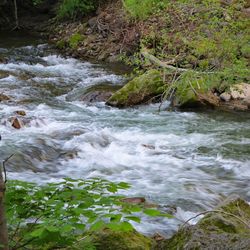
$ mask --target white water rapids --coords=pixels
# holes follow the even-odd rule
[[[164,208],[173,207],[177,208],[176,216],[180,219],[185,220],[195,213],[212,207],[228,195],[237,193],[250,202],[250,114],[231,114],[209,111],[196,113],[192,112],[173,112],[167,111],[157,112],[158,104],[126,109],[110,108],[103,103],[87,104],[74,99],[74,96],[87,86],[103,83],[116,85],[124,82],[124,78],[114,73],[109,69],[101,65],[84,62],[71,58],[67,59],[57,55],[45,45],[7,49],[0,49],[8,61],[0,63],[0,92],[11,97],[13,102],[0,102],[0,133],[2,137],[0,144],[0,156],[1,160],[13,153],[16,153],[8,163],[8,178],[28,181],[43,182],[57,181],[62,177],[82,178],[99,177],[115,181],[124,181],[130,183],[133,187],[125,193],[130,196],[142,196],[152,202],[159,204]],[[143,232],[165,232],[177,228],[178,220],[161,219],[147,220],[136,228]],[[30,122],[19,130],[14,129],[7,120],[18,110],[24,110]]]

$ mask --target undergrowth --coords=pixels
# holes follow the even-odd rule
[[[90,242],[85,242],[86,236],[90,233],[107,228],[114,231],[126,232],[134,230],[131,221],[139,223],[141,219],[138,213],[143,213],[150,216],[155,216],[172,217],[171,215],[163,214],[159,211],[154,209],[147,209],[142,206],[129,204],[122,201],[123,196],[116,194],[120,189],[127,189],[131,186],[124,182],[114,183],[105,180],[97,179],[77,180],[66,178],[61,183],[51,183],[40,186],[32,183],[17,181],[8,181],[7,186],[5,201],[8,225],[9,225],[9,242],[11,249],[93,249]],[[82,247],[76,247],[79,243]]]
[[[208,88],[212,85],[221,86],[244,82],[249,82],[250,35],[249,31],[250,21],[247,17],[244,11],[248,7],[248,2],[243,0],[238,0],[229,2],[217,0],[206,0],[202,1],[192,0],[170,0],[162,1],[144,0],[140,1],[132,0],[124,0],[124,6],[131,18],[144,19],[141,35],[140,44],[137,52],[131,57],[124,59],[127,63],[144,70],[155,66],[141,55],[140,51],[145,49],[150,53],[162,61],[167,62],[176,67],[191,70],[191,74],[185,74],[178,80],[189,79],[188,82],[197,77],[192,74],[192,71],[205,72],[210,72],[207,76],[202,75],[203,83]],[[185,86],[191,85],[186,82]],[[183,83],[178,85],[183,86]]]

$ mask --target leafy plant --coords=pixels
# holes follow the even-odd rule
[[[69,40],[69,46],[72,48],[76,48],[80,42],[84,39],[84,36],[78,33],[76,33],[72,35]]]
[[[94,10],[96,6],[96,1],[92,0],[63,0],[63,1],[59,8],[58,12],[58,16],[60,19],[67,18],[75,18],[79,15],[83,16]]]
[[[61,183],[51,183],[41,186],[32,183],[17,181],[9,181],[6,194],[7,219],[9,224],[10,238],[10,246],[14,249],[31,249],[50,249],[53,247],[61,248],[71,246],[77,242],[82,235],[88,231],[95,231],[104,228],[108,228],[118,231],[131,231],[134,227],[129,223],[132,221],[140,222],[140,218],[133,213],[143,212],[145,208],[121,202],[122,196],[114,195],[118,190],[130,188],[128,184],[123,182],[115,183],[100,179],[76,180],[66,178]],[[145,214],[153,216],[165,216],[172,217],[167,214],[163,214],[157,210],[145,209]]]
[[[127,0],[123,0],[123,4],[125,8],[132,17],[140,19],[145,19],[150,15],[154,13],[158,10],[164,9],[164,8],[169,1],[170,0]]]

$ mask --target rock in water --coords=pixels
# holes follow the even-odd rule
[[[5,95],[0,93],[0,102],[5,101],[11,100],[9,99],[11,98]]]
[[[224,250],[249,250],[250,242],[250,205],[246,202],[238,197],[231,197],[218,207],[214,209],[217,211],[206,214],[196,225],[185,227],[179,230],[171,239],[163,241],[161,246],[156,249],[173,250],[171,249],[188,250],[195,249],[199,250],[208,249],[215,250],[213,249]]]
[[[66,98],[67,101],[75,101],[77,100],[82,101],[88,103],[101,102],[105,102],[111,97],[114,92],[121,88],[121,86],[117,86],[108,84],[99,84],[97,85],[96,85],[81,89],[78,89],[69,94]]]
[[[23,123],[17,118],[15,118],[17,117],[13,118],[11,122],[11,126],[15,128],[16,129],[21,129],[23,127]]]
[[[26,112],[22,110],[18,110],[14,112],[16,113],[15,114],[22,116],[26,116]]]
[[[122,88],[111,96],[106,103],[108,105],[118,107],[127,107],[136,105],[148,102],[151,99],[164,92],[165,87],[161,74],[158,70],[149,70],[144,74],[135,78],[129,82]]]

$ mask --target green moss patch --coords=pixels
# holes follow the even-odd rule
[[[141,104],[147,102],[151,98],[160,94],[163,93],[164,89],[164,85],[161,74],[158,70],[149,70],[149,71],[140,76],[139,76],[135,78],[129,82],[122,88],[113,95],[112,96],[107,102],[108,105],[113,106],[122,107],[126,107]]]
[[[112,231],[108,229],[104,229],[104,230],[91,234],[90,237],[92,245],[94,246],[96,250],[129,250],[148,250],[152,249],[153,242],[150,238],[146,237],[135,231],[131,232],[120,232]]]

